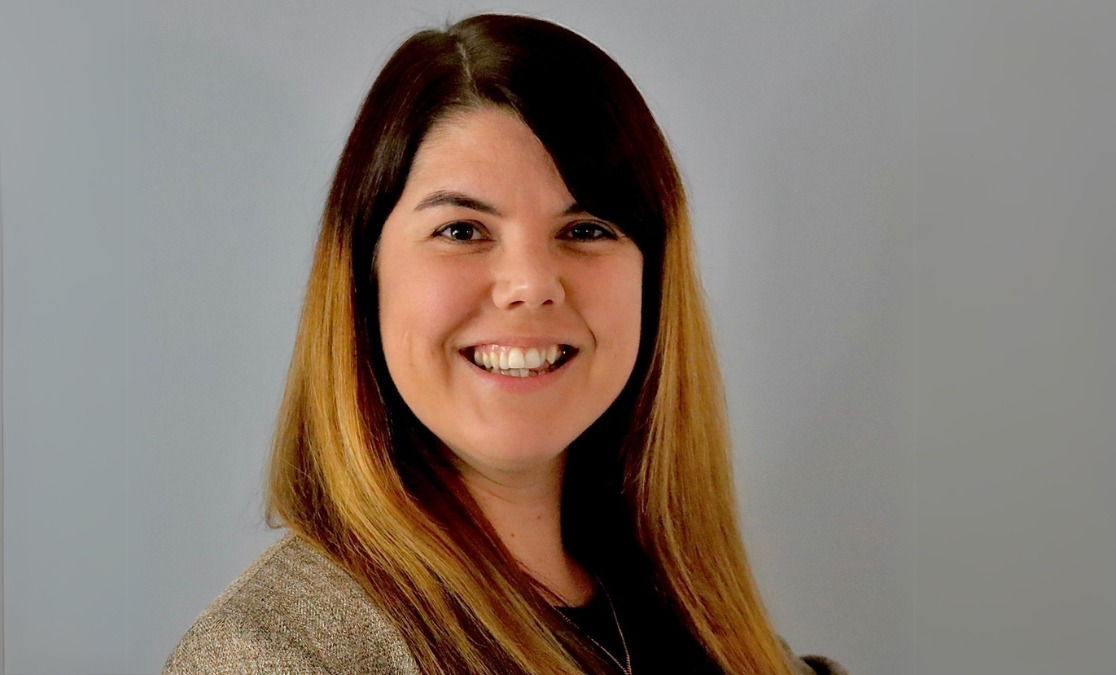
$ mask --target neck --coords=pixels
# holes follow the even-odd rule
[[[527,472],[481,472],[466,466],[459,467],[465,485],[505,547],[527,572],[561,599],[555,604],[582,605],[589,601],[593,591],[592,577],[564,550],[561,532],[561,499],[565,452],[552,461],[551,465]]]

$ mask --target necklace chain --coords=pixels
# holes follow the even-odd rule
[[[599,642],[579,627],[568,617],[559,610],[558,613],[564,621],[587,638],[592,643],[619,668],[624,675],[632,675],[632,671],[630,654],[611,596],[600,580],[596,579],[597,585],[604,595],[609,607],[617,629],[624,655],[625,660],[623,664],[607,649]]]

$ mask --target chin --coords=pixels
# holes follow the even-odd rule
[[[486,468],[509,472],[518,472],[529,471],[547,466],[563,453],[571,440],[565,440],[542,438],[536,433],[502,434],[497,437],[476,439],[466,444],[456,445],[464,450],[452,449],[461,460],[477,469]]]

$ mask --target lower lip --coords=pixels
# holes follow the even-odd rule
[[[576,354],[566,360],[559,368],[534,376],[522,377],[502,375],[495,373],[491,373],[484,369],[476,366],[472,361],[462,356],[468,368],[490,386],[498,387],[502,390],[518,393],[528,393],[540,390],[555,382],[563,374],[578,355]]]

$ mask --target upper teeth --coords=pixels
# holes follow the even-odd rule
[[[517,369],[535,369],[547,364],[552,365],[557,361],[563,351],[557,343],[541,348],[532,347],[525,349],[518,347],[508,347],[496,345],[482,345],[474,348],[473,359],[476,364],[487,369],[498,369],[502,370]]]

